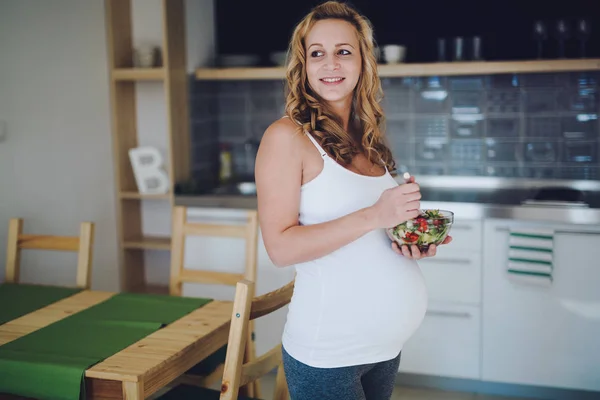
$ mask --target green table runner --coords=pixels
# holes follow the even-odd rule
[[[79,292],[82,289],[37,285],[4,283],[0,285],[0,325],[22,316]]]
[[[85,396],[84,374],[86,369],[147,336],[153,332],[211,301],[211,299],[121,293],[103,302],[0,347],[0,393],[8,393],[42,399],[62,399],[77,400]]]

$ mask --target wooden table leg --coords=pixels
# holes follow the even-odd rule
[[[123,400],[144,400],[144,387],[143,382],[139,381],[137,382],[123,382]]]

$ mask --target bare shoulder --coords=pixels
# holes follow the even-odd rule
[[[257,156],[257,164],[263,165],[266,164],[272,167],[276,164],[287,163],[301,163],[302,155],[299,151],[302,147],[301,141],[303,140],[301,130],[298,125],[286,118],[282,118],[273,122],[265,131],[261,140]]]
[[[297,223],[300,187],[302,179],[302,156],[298,150],[298,143],[301,137],[297,126],[286,118],[282,118],[272,123],[264,132],[258,152],[255,167],[255,179],[257,188],[258,212],[264,239],[267,243],[275,236],[286,228]]]
[[[288,118],[280,118],[272,123],[265,131],[260,143],[264,143],[266,145],[274,144],[283,145],[287,144],[289,145],[294,143],[301,138],[299,126],[293,122]]]
[[[301,168],[302,158],[298,151],[298,144],[300,137],[298,126],[292,122],[287,118],[282,118],[272,123],[265,131],[261,139],[256,160],[256,169],[257,179],[266,176],[271,176],[278,173],[290,173],[290,169],[295,170]]]

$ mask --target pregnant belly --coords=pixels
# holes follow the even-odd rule
[[[427,306],[427,292],[421,270],[416,262],[395,253],[385,233],[373,232],[355,243],[320,259],[297,266],[296,286],[289,310],[287,325],[288,336],[298,343],[302,343],[315,348],[337,345],[350,349],[364,346],[397,347],[402,345],[419,327],[424,317]]]
[[[332,329],[325,329],[326,332],[335,332],[350,339],[362,337],[366,340],[384,343],[403,343],[413,334],[420,325],[424,317],[427,306],[427,292],[422,274],[416,262],[403,259],[394,252],[393,265],[384,263],[371,266],[368,271],[347,271],[346,275],[337,280],[337,287],[324,290],[323,307],[323,322],[331,325]]]

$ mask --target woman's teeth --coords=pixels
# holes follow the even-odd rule
[[[342,81],[344,78],[339,77],[337,78],[322,78],[321,80],[327,83],[334,83]]]

